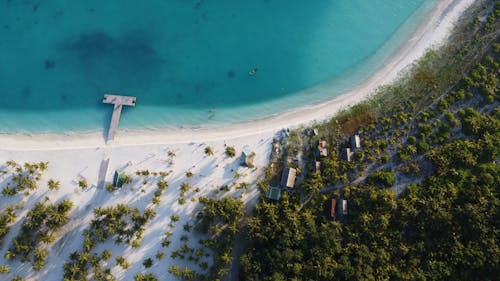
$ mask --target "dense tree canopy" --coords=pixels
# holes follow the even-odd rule
[[[321,159],[321,173],[313,172],[295,190],[284,194],[278,202],[263,201],[257,205],[249,221],[246,236],[248,249],[241,259],[242,270],[240,276],[242,280],[497,280],[500,275],[500,141],[500,109],[499,105],[500,41],[491,31],[499,29],[500,3],[484,2],[477,12],[478,17],[487,19],[459,29],[461,38],[457,46],[469,46],[459,49],[452,47],[447,49],[456,53],[430,52],[404,81],[387,89],[375,98],[376,105],[368,102],[343,113],[325,124],[318,125],[324,133],[321,137],[337,148],[327,157]],[[339,159],[340,151],[346,147],[343,141],[337,141],[358,131],[364,139],[362,148],[354,153],[354,160],[349,162]],[[348,214],[344,217],[333,220],[324,210],[331,198],[342,198],[348,201]],[[456,65],[457,59],[473,67],[464,75],[462,65]],[[432,68],[443,65],[443,58],[448,65],[438,71]]]

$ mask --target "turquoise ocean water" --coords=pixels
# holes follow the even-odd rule
[[[99,130],[109,122],[112,107],[100,104],[104,92],[137,96],[137,108],[124,110],[120,127],[142,128],[219,125],[261,118],[294,108],[332,98],[366,78],[405,40],[407,35],[418,22],[423,10],[432,8],[437,0],[333,0],[311,1],[285,0],[217,0],[175,0],[121,1],[0,0],[0,132],[50,132]],[[326,84],[328,90],[308,91]],[[248,75],[251,69],[256,69],[255,76]]]

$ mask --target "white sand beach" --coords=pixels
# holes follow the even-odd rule
[[[125,272],[118,265],[113,268],[113,274],[120,280],[131,280],[135,273],[143,271],[142,261],[147,258],[153,258],[158,251],[164,251],[166,258],[156,263],[148,271],[160,276],[165,276],[168,267],[173,264],[184,266],[192,264],[170,258],[170,253],[181,248],[180,236],[187,234],[182,227],[187,223],[194,224],[196,211],[201,207],[197,201],[200,196],[236,196],[247,202],[257,199],[258,193],[255,184],[262,174],[270,152],[272,137],[267,133],[245,137],[233,138],[226,141],[213,141],[164,145],[148,145],[40,150],[14,151],[0,150],[1,161],[13,159],[19,163],[39,161],[48,161],[49,168],[44,174],[38,190],[26,197],[23,210],[18,217],[22,217],[38,202],[48,196],[53,203],[66,198],[74,202],[75,206],[70,216],[71,220],[51,247],[45,268],[39,272],[32,271],[30,263],[22,264],[18,262],[10,263],[12,272],[6,275],[6,281],[18,274],[24,277],[26,272],[30,272],[31,280],[60,280],[63,273],[62,265],[68,258],[69,253],[82,250],[82,230],[86,228],[93,216],[92,210],[96,207],[124,204],[143,210],[147,207],[152,207],[158,215],[147,226],[140,248],[136,249],[129,246],[115,245],[112,240],[99,246],[99,250],[110,249],[113,253],[113,267],[115,257],[120,255],[125,257],[133,266]],[[96,188],[101,160],[110,159],[106,180],[111,182],[115,169],[122,169],[133,178],[133,182],[114,192],[110,192],[103,188]],[[135,171],[146,170],[152,172],[171,172],[166,179],[169,186],[161,197],[161,203],[155,207],[151,202],[159,178],[152,175],[147,177],[136,176]],[[241,166],[240,155],[243,150],[256,152],[255,169]],[[15,223],[0,249],[3,254],[8,249],[11,240],[20,228],[20,224]],[[186,203],[181,205],[178,201],[181,183],[188,183],[192,187],[185,197]],[[0,207],[17,204],[23,195],[12,197],[2,197]],[[161,242],[166,231],[172,231],[171,244],[168,248],[161,248]],[[61,185],[59,191],[52,191],[47,188],[48,179],[58,179]],[[232,158],[225,156],[225,144],[235,148],[237,155]],[[180,215],[180,219],[172,230],[168,225],[172,214]],[[78,186],[79,179],[86,179],[91,188],[83,190]],[[199,247],[197,238],[191,237],[189,245],[194,248]],[[208,145],[213,149],[214,154],[210,157],[203,151]],[[222,185],[227,185],[231,190],[226,192],[218,191]],[[237,189],[242,182],[248,184],[249,189]],[[0,264],[8,264],[2,254],[0,258]],[[0,176],[1,189],[5,181],[5,176]],[[188,178],[185,172],[190,172],[194,175]],[[176,156],[169,156],[169,152],[173,152]],[[5,170],[5,165],[1,164],[1,169]],[[173,280],[169,278],[161,280]]]
[[[233,194],[248,202],[256,199],[258,194],[255,183],[262,175],[269,158],[272,140],[281,129],[326,119],[339,111],[365,98],[377,88],[394,80],[401,71],[424,54],[427,49],[439,44],[445,40],[454,23],[473,0],[443,0],[425,18],[409,40],[370,78],[350,91],[330,101],[316,105],[298,109],[268,118],[219,128],[202,129],[148,130],[119,130],[114,141],[106,144],[103,132],[88,134],[0,134],[0,168],[8,160],[22,162],[49,161],[49,168],[44,175],[39,189],[27,198],[22,216],[37,202],[47,195],[52,203],[67,198],[75,202],[75,208],[70,216],[72,220],[50,248],[47,265],[41,272],[34,272],[29,264],[11,263],[11,273],[4,275],[7,280],[18,274],[25,276],[28,271],[31,280],[59,280],[62,275],[62,265],[70,253],[82,247],[81,232],[92,218],[93,207],[117,205],[119,202],[143,209],[151,204],[151,197],[155,190],[156,184],[152,179],[144,185],[143,179],[133,175],[137,170],[172,171],[167,179],[170,185],[161,197],[161,204],[153,207],[158,214],[147,227],[141,247],[137,249],[116,245],[112,241],[101,245],[99,249],[112,249],[114,256],[124,255],[133,266],[126,272],[115,266],[112,272],[120,280],[131,280],[134,273],[145,271],[141,263],[145,258],[153,257],[158,250],[165,252],[167,258],[154,264],[148,271],[169,280],[167,269],[172,264],[186,265],[190,264],[169,258],[170,251],[180,248],[179,237],[183,234],[182,225],[191,222],[199,205],[196,199],[200,196],[215,196],[220,186],[228,185],[232,190],[218,194]],[[125,171],[134,177],[133,183],[112,193],[97,187],[101,160],[110,159],[106,180],[110,182],[115,169],[126,167]],[[160,244],[171,214],[178,214],[181,218],[173,231],[172,242],[168,249],[163,249]],[[254,169],[240,166],[239,156],[243,150],[256,152]],[[181,205],[178,201],[180,184],[187,181],[194,188],[199,188],[199,192],[190,192],[186,197],[186,203]],[[0,249],[3,254],[21,225],[16,222]],[[61,181],[60,191],[49,191],[45,182],[52,178]],[[234,146],[238,155],[233,158],[227,157],[224,152],[226,146]],[[16,198],[1,198],[0,208],[17,203]],[[77,186],[80,178],[85,178],[92,187],[84,191]],[[214,156],[207,156],[203,151],[208,145],[214,149]],[[236,185],[243,182],[249,184],[249,189],[236,189]],[[195,175],[190,178],[185,177],[189,170]],[[0,265],[8,262],[0,255]],[[174,152],[176,157],[168,156],[168,151]],[[194,245],[198,242],[193,238],[190,244]],[[6,180],[0,176],[0,185]]]

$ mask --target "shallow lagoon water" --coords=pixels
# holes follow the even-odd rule
[[[39,132],[92,131],[101,129],[109,120],[111,108],[100,103],[103,93],[116,93],[137,96],[138,106],[133,109],[125,109],[120,126],[132,128],[145,128],[217,125],[246,121],[269,116],[290,109],[332,98],[369,76],[405,39],[394,40],[393,35],[410,21],[417,21],[416,11],[435,2],[431,0],[335,0],[317,1],[277,0],[233,1],[180,0],[120,1],[0,0],[0,132]],[[311,95],[307,90],[327,83],[330,90]],[[254,75],[248,75],[251,69],[256,70]]]

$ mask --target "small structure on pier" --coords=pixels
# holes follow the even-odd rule
[[[136,102],[136,97],[129,96],[125,96],[109,94],[105,94],[102,102],[106,104],[113,104],[114,108],[109,128],[108,133],[107,141],[113,140],[117,130],[121,112],[123,106],[134,106],[135,108]]]

